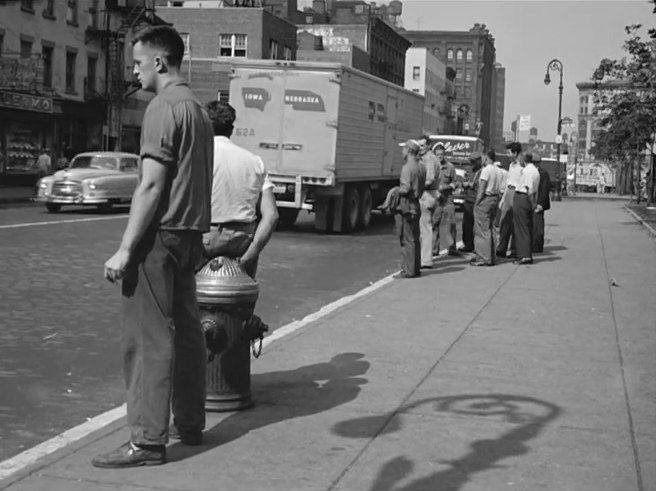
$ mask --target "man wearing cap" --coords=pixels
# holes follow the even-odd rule
[[[500,221],[500,235],[496,253],[497,257],[507,257],[508,247],[510,245],[510,257],[515,257],[515,236],[513,216],[514,193],[519,183],[524,164],[522,160],[522,147],[520,143],[516,142],[512,142],[505,146],[512,154],[514,158],[509,166],[507,184],[500,202],[500,210],[501,214]]]
[[[526,153],[524,157],[526,164],[523,169],[520,178],[519,183],[515,190],[513,205],[513,225],[514,229],[517,259],[513,263],[523,265],[528,264],[532,264],[533,260],[532,256],[533,238],[533,215],[537,202],[537,195],[540,177],[539,172],[532,162],[532,154]]]
[[[456,246],[456,235],[457,237],[456,225],[455,206],[453,198],[453,192],[456,188],[456,176],[455,167],[445,159],[445,149],[443,145],[439,143],[433,148],[440,165],[440,169],[438,189],[438,198],[433,219],[433,256],[438,256],[440,248],[440,227],[444,221],[449,227],[449,236],[448,254],[454,256],[459,256]]]
[[[408,140],[403,146],[403,155],[405,162],[401,171],[399,190],[399,205],[397,209],[400,216],[397,221],[402,255],[402,271],[395,277],[400,278],[412,278],[420,275],[420,261],[421,255],[420,242],[419,218],[421,213],[419,199],[423,194],[426,178],[426,170],[419,160],[420,145],[416,140]]]
[[[433,240],[433,216],[437,202],[438,191],[437,190],[440,166],[436,156],[429,147],[430,136],[423,135],[417,140],[420,147],[419,155],[420,163],[426,168],[426,178],[424,191],[420,199],[421,214],[420,221],[420,232],[421,268],[432,268]]]
[[[492,266],[495,261],[494,221],[502,188],[503,175],[494,163],[496,157],[494,150],[489,150],[483,157],[483,167],[481,171],[474,211],[475,223],[475,244],[476,258],[470,263],[475,266]]]
[[[474,207],[476,202],[478,185],[479,181],[482,163],[482,157],[480,152],[474,152],[469,156],[469,160],[472,165],[471,173],[471,178],[463,183],[464,193],[463,218],[462,223],[462,233],[463,247],[457,249],[461,252],[472,252],[475,250],[474,237]]]
[[[537,253],[543,252],[544,244],[545,216],[545,212],[550,209],[550,188],[551,186],[549,174],[541,166],[541,160],[538,155],[534,155],[533,161],[538,169],[539,175],[539,184],[533,218],[533,243],[532,252]]]

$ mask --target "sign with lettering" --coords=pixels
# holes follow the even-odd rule
[[[313,92],[304,90],[294,90],[290,89],[285,91],[284,100],[285,104],[291,105],[294,110],[305,111],[325,112],[325,105],[321,96]]]
[[[26,110],[47,113],[53,113],[53,102],[51,98],[29,95],[4,91],[0,91],[0,107],[5,107],[15,109]]]
[[[254,108],[263,111],[265,106],[272,98],[266,89],[255,87],[242,87],[242,95],[245,108]]]
[[[40,90],[43,80],[43,60],[40,58],[20,58],[0,57],[0,89],[19,90]]]
[[[431,144],[433,149],[438,143],[444,146],[446,159],[455,162],[462,162],[467,163],[469,155],[474,152],[483,152],[483,144],[481,139],[476,137],[450,136],[446,136],[431,137]]]

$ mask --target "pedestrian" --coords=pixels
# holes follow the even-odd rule
[[[445,159],[445,148],[440,142],[434,146],[433,150],[438,160],[440,166],[438,190],[438,197],[433,220],[433,256],[439,256],[440,246],[440,227],[445,224],[448,228],[449,234],[447,247],[449,256],[461,256],[456,247],[456,239],[457,235],[456,224],[455,206],[453,198],[453,193],[457,186],[455,166]]]
[[[533,162],[537,169],[539,174],[539,184],[536,199],[536,204],[533,216],[533,240],[532,253],[539,253],[543,252],[544,245],[545,225],[545,212],[550,209],[550,190],[551,184],[548,172],[541,167],[541,158],[537,155],[533,155]]]
[[[515,190],[513,204],[513,222],[515,237],[517,259],[513,262],[516,264],[532,264],[533,260],[532,256],[533,238],[533,215],[537,202],[537,194],[539,187],[539,172],[536,167],[532,162],[532,154],[526,153],[524,157],[525,165],[521,173],[519,183]]]
[[[40,178],[41,177],[45,176],[50,174],[52,170],[51,159],[49,154],[49,150],[47,147],[43,147],[39,156],[37,160],[37,167]]]
[[[204,253],[206,260],[219,256],[237,257],[244,270],[255,279],[259,255],[271,238],[278,221],[278,214],[273,187],[260,157],[238,146],[230,140],[234,127],[237,112],[230,104],[220,101],[212,101],[205,105],[214,130],[214,150],[211,207],[211,230],[203,236]]]
[[[505,146],[511,152],[513,159],[509,165],[507,181],[507,185],[502,195],[500,203],[499,242],[496,253],[496,257],[516,257],[515,235],[513,214],[514,202],[514,192],[518,185],[524,164],[522,157],[522,147],[520,143],[516,142],[511,142]],[[510,245],[510,252],[508,255],[508,248]]]
[[[469,160],[472,166],[470,177],[467,181],[463,182],[464,195],[462,226],[462,235],[463,247],[457,249],[461,252],[474,252],[475,248],[474,239],[474,208],[476,201],[478,186],[482,164],[482,157],[480,152],[474,152],[469,156]]]
[[[121,281],[122,302],[121,306],[123,362],[127,389],[127,419],[131,440],[114,451],[94,457],[92,464],[106,469],[165,464],[171,407],[183,443],[200,444],[205,423],[205,367],[207,355],[196,296],[194,268],[198,262],[202,246],[201,237],[210,228],[210,197],[212,178],[213,137],[211,123],[201,103],[195,98],[179,70],[184,52],[184,43],[176,30],[169,26],[154,26],[141,31],[133,38],[134,73],[143,90],[155,93],[145,112],[141,129],[140,179],[133,196],[129,218],[118,250],[105,264],[105,277],[111,282]]]
[[[501,188],[502,192],[500,197],[498,209],[495,218],[494,225],[497,232],[497,238],[498,236],[498,230],[500,226],[501,219],[501,209],[503,205],[502,202],[505,190],[507,189],[508,178],[509,174],[508,170],[502,167],[501,161],[495,161],[495,165],[501,174]]]
[[[495,245],[494,222],[498,207],[504,176],[495,163],[496,156],[494,150],[489,150],[483,157],[483,166],[481,170],[474,211],[475,223],[475,246],[476,256],[470,263],[475,266],[491,266],[495,264]]]
[[[420,201],[421,214],[420,219],[420,233],[421,269],[428,269],[432,268],[433,262],[432,258],[433,254],[433,217],[437,203],[438,190],[437,191],[440,168],[437,158],[429,147],[430,137],[427,135],[423,135],[417,140],[420,147],[419,156],[420,162],[426,170],[426,178],[424,190],[421,196]]]
[[[395,278],[411,278],[420,276],[421,256],[419,223],[420,211],[419,197],[423,194],[426,177],[426,171],[419,161],[420,146],[416,140],[408,140],[403,146],[403,155],[405,162],[401,171],[399,190],[399,202],[397,211],[400,215],[397,222],[401,248],[403,270]]]

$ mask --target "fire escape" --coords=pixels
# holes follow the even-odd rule
[[[104,9],[97,12],[92,12],[96,17],[97,21],[86,30],[86,40],[99,39],[105,54],[105,78],[101,87],[86,91],[88,97],[103,101],[106,105],[106,118],[103,142],[103,149],[108,150],[121,149],[121,119],[123,106],[128,96],[139,89],[134,85],[130,69],[126,65],[125,54],[126,40],[145,24],[155,24],[155,0],[104,0]]]

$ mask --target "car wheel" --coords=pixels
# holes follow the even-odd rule
[[[46,208],[49,213],[58,213],[61,209],[61,204],[55,203],[46,203]]]

